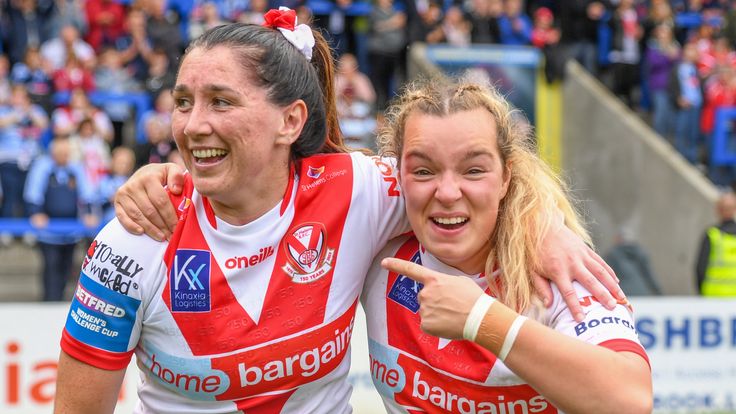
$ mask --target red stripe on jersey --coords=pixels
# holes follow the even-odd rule
[[[558,413],[557,409],[529,385],[492,386],[475,384],[463,381],[457,379],[436,371],[432,368],[401,353],[398,358],[399,365],[403,368],[406,380],[406,384],[401,393],[396,394],[395,401],[406,407],[415,407],[429,413],[473,413],[477,412],[492,413],[538,413],[549,414]]]
[[[338,259],[340,243],[352,198],[353,174],[352,159],[349,154],[331,154],[310,157],[301,161],[298,188],[295,195],[294,206],[295,214],[287,234],[283,237],[277,250],[275,264],[264,302],[264,309],[274,310],[273,316],[265,321],[271,329],[269,338],[275,338],[306,329],[323,323],[335,264]],[[323,237],[322,242],[315,253],[316,269],[311,279],[308,272],[298,264],[299,256],[294,257],[293,247],[315,249],[314,244],[319,237]],[[311,228],[311,236],[307,230],[309,245],[304,247],[305,239],[298,245],[290,247],[289,241],[299,232]],[[310,167],[324,168],[322,174],[316,177],[310,177],[307,173]],[[325,232],[321,235],[317,232],[320,228]]]
[[[283,216],[291,200],[292,195],[293,191],[293,187],[295,182],[295,174],[296,172],[295,167],[295,163],[298,162],[302,164],[298,161],[294,162],[290,162],[289,167],[289,178],[287,186],[282,202],[281,201],[280,215]]]
[[[122,353],[109,352],[105,350],[93,348],[86,344],[79,341],[72,336],[64,329],[62,334],[61,343],[61,348],[69,355],[76,359],[90,364],[98,368],[112,371],[126,368],[131,360],[134,350]]]
[[[292,390],[304,384],[318,380],[334,370],[343,360],[348,351],[354,322],[355,311],[357,304],[357,299],[341,316],[329,323],[306,334],[296,336],[258,348],[212,359],[212,369],[223,371],[229,378],[229,388],[215,398],[219,400],[238,400],[259,395],[262,400],[271,398],[280,399],[282,394],[260,396],[262,393]]]
[[[625,339],[614,339],[605,341],[598,344],[598,345],[612,350],[616,352],[629,352],[634,353],[641,356],[645,360],[649,366],[651,371],[651,365],[647,354],[643,347],[639,344],[633,341]]]
[[[235,402],[237,408],[245,414],[250,413],[249,409],[253,408],[257,408],[258,414],[278,414],[282,413],[283,407],[294,392],[296,390],[292,390],[281,394],[249,398]]]
[[[420,328],[421,318],[418,314],[388,297],[389,292],[400,275],[389,271],[387,282],[386,315],[390,315],[387,321],[387,332],[389,345],[427,362],[438,369],[466,378],[481,382],[487,378],[496,361],[496,356],[489,351],[469,341],[459,340],[450,341],[445,347],[439,350],[439,338],[425,333]],[[409,261],[418,252],[419,246],[418,242],[414,237],[404,243],[398,250],[395,257]]]
[[[257,325],[238,302],[219,265],[212,255],[210,267],[210,312],[172,312],[173,317],[191,349],[194,355],[230,352],[296,333],[323,323],[335,263],[337,259],[343,229],[352,198],[352,158],[347,154],[316,156],[302,161],[301,182],[295,198],[295,214],[290,228],[280,243],[264,301],[262,317]],[[163,302],[171,309],[171,284],[170,275],[177,249],[211,251],[200,229],[195,208],[190,207],[177,227],[164,257],[169,273],[162,295]],[[307,239],[307,247],[302,244],[295,246],[304,250],[303,257],[311,258],[309,249],[315,250],[318,271],[308,280],[307,273],[289,252],[289,240],[293,240],[299,229],[314,229]],[[325,177],[329,174],[330,180],[307,177],[306,172],[310,165],[324,166]],[[190,196],[193,189],[190,178],[185,184]],[[312,246],[316,238],[322,241],[320,246]],[[286,268],[293,269],[293,277],[287,272]]]

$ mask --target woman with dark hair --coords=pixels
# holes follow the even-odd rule
[[[111,413],[127,365],[135,352],[142,377],[138,412],[172,413],[189,412],[227,413],[241,411],[349,413],[348,353],[355,311],[365,275],[374,256],[389,240],[409,230],[392,161],[348,152],[341,141],[335,109],[331,54],[325,39],[305,25],[297,25],[293,10],[273,10],[265,15],[266,27],[241,24],[223,25],[208,31],[191,44],[182,59],[174,89],[173,135],[188,171],[168,196],[158,182],[173,166],[148,169],[118,197],[129,211],[103,228],[88,251],[63,335],[55,410],[60,413]],[[556,266],[568,284],[570,269],[593,278],[587,269],[607,280],[607,267],[579,238],[571,238],[560,224],[549,235],[562,248],[544,256],[549,269]],[[174,225],[173,233],[158,240],[125,232],[125,228],[144,230],[130,218],[146,217],[146,229],[153,228],[151,206],[162,206],[158,221]]]

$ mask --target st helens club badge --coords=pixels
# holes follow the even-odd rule
[[[334,262],[334,250],[326,245],[326,230],[322,223],[311,222],[301,224],[291,229],[285,238],[283,244],[287,258],[287,262],[282,268],[292,279],[296,283],[311,283],[321,278],[331,270]]]

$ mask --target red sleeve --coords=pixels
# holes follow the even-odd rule
[[[651,364],[644,348],[639,344],[633,341],[628,340],[624,339],[614,339],[606,341],[599,344],[598,345],[612,350],[616,352],[630,352],[639,355],[644,359],[651,370]]]
[[[116,353],[90,347],[74,338],[64,328],[61,341],[61,349],[69,355],[78,360],[98,368],[108,370],[119,370],[127,367],[132,357],[133,350],[123,353]]]

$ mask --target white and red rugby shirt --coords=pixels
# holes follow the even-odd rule
[[[207,199],[195,192],[188,176],[183,197],[173,197],[181,218],[171,242],[165,243],[127,233],[116,220],[105,226],[89,248],[62,337],[62,349],[73,357],[101,369],[124,369],[135,351],[141,373],[137,413],[348,413],[351,387],[346,380],[350,365],[349,343],[358,296],[373,258],[389,240],[409,229],[392,162],[355,153],[312,156],[301,161],[281,204],[249,224],[235,227],[216,218]]]
[[[467,275],[441,262],[421,247],[413,236],[404,236],[393,241],[380,253],[369,272],[361,299],[366,311],[369,342],[370,368],[372,379],[389,413],[457,413],[470,414],[560,413],[550,403],[511,371],[489,351],[469,341],[443,339],[425,333],[421,330],[417,294],[422,285],[405,276],[388,271],[379,265],[382,257],[395,257],[415,262],[444,273],[472,278],[488,293],[488,280],[480,275]],[[560,293],[553,284],[554,302],[550,308],[537,311],[538,317],[528,311],[527,316],[569,336],[617,351],[629,351],[639,354],[648,361],[647,356],[637,337],[630,308],[620,305],[611,311],[605,309],[582,286],[574,284],[586,314],[582,323],[575,322]]]

